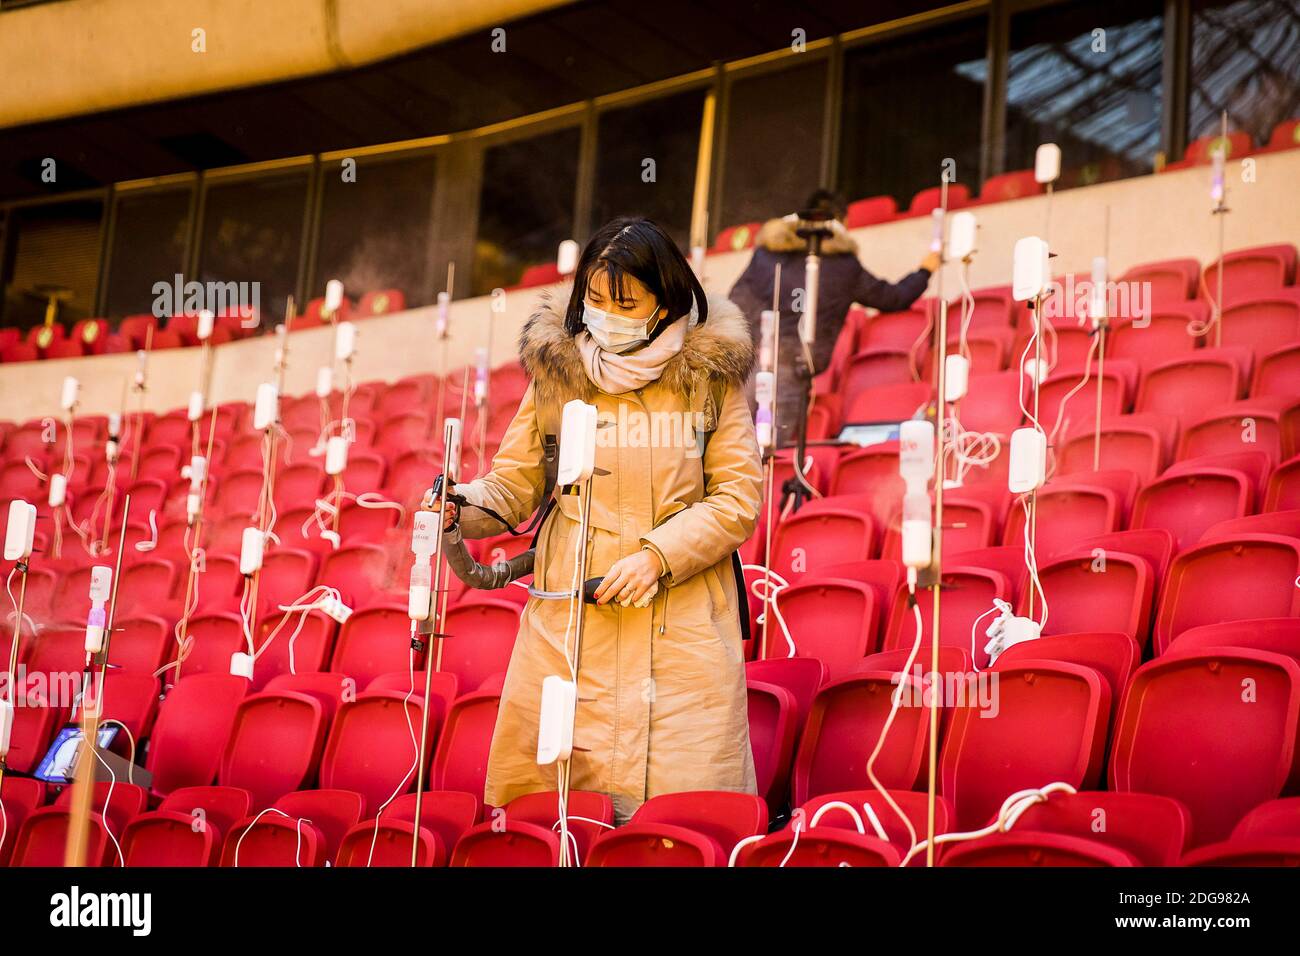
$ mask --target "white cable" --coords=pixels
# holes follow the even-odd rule
[[[792,635],[778,606],[778,595],[791,585],[781,575],[762,566],[745,564],[741,569],[764,573],[764,577],[757,578],[750,584],[750,590],[772,613],[786,640],[789,650],[787,658],[795,658],[797,650]],[[760,625],[764,623],[766,612],[759,614],[757,621]],[[749,613],[747,607],[744,613]]]
[[[1045,627],[1048,617],[1048,603],[1039,576],[1036,555],[1030,536],[1030,523],[1029,500],[1027,494],[1020,499],[1025,516],[1024,529],[1024,558],[1031,581],[1031,586],[1038,592],[1042,605],[1042,611],[1039,626],[1040,634]]]
[[[233,867],[238,867],[239,852],[244,838],[265,814],[273,812],[279,814],[287,819],[295,819],[283,811],[273,807],[269,807],[259,812],[241,834],[236,844],[233,860]],[[297,845],[295,851],[295,865],[300,868],[302,866],[300,857],[302,840],[302,832],[301,827],[303,823],[311,824],[312,820],[305,818],[296,818]]]
[[[367,868],[371,867],[376,846],[381,814],[398,796],[404,792],[412,776],[417,771],[419,763],[419,745],[411,719],[409,703],[415,691],[415,677],[414,667],[415,651],[413,646],[408,653],[408,670],[410,678],[410,687],[403,701],[403,707],[415,755],[412,765],[393,792],[379,807],[375,815],[375,824],[372,835],[372,842],[366,864]],[[429,702],[425,700],[422,707],[422,719],[427,721]],[[411,626],[412,641],[417,637],[417,622],[412,619]]]
[[[972,666],[976,674],[980,672],[977,661],[976,650],[976,632],[979,622],[991,614],[999,612],[999,609],[996,605],[980,615],[972,622],[970,642]]]
[[[101,817],[101,823],[105,831],[115,847],[120,867],[125,868],[124,856],[120,845],[111,828],[108,811],[117,780],[116,775],[113,770],[100,754],[98,748],[91,745],[92,752],[107,771],[110,777],[110,782]],[[93,788],[93,779],[89,785]]]
[[[1017,791],[1009,796],[1004,801],[994,822],[986,827],[974,831],[956,832],[936,835],[934,841],[936,846],[942,843],[970,841],[1000,832],[1008,832],[1025,812],[1033,805],[1045,801],[1051,793],[1060,792],[1071,794],[1077,793],[1076,788],[1068,783],[1057,781],[1040,788],[1033,788]],[[906,867],[912,858],[926,847],[929,841],[921,840],[902,860],[899,867]]]

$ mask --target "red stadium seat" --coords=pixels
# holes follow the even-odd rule
[[[330,669],[352,677],[360,684],[366,684],[380,675],[400,670],[409,670],[410,647],[409,638],[411,623],[405,608],[394,604],[367,608],[354,612],[341,627],[335,647]]]
[[[1289,344],[1260,355],[1255,370],[1250,392],[1252,398],[1275,396],[1281,398],[1292,398],[1297,391],[1295,382],[1300,381],[1300,344]]]
[[[1200,263],[1194,258],[1181,258],[1141,264],[1131,267],[1122,274],[1118,281],[1125,283],[1150,283],[1152,302],[1162,304],[1178,303],[1195,298],[1200,270]]]
[[[554,867],[559,864],[560,838],[558,833],[534,824],[507,819],[503,822],[493,821],[476,825],[466,832],[456,844],[448,864],[453,867]]]
[[[1205,349],[1190,357],[1180,357],[1150,369],[1143,377],[1134,409],[1139,413],[1158,413],[1172,416],[1186,422],[1240,398],[1245,386],[1246,377],[1243,368],[1243,356],[1234,349]]]
[[[897,212],[897,206],[893,196],[875,196],[849,203],[844,223],[846,228],[855,229],[893,219]]]
[[[1232,839],[1198,848],[1188,853],[1182,860],[1180,865],[1188,867],[1300,867],[1300,838],[1291,837]]]
[[[922,215],[929,214],[941,205],[943,191],[942,187],[930,187],[915,194],[910,204],[908,212],[913,215]],[[971,198],[969,188],[961,183],[952,182],[947,185],[947,209],[952,210],[958,209],[971,204]]]
[[[397,289],[385,289],[383,290],[373,290],[366,293],[360,299],[356,310],[355,317],[360,318],[405,310],[405,298],[403,292]]]
[[[1195,544],[1206,529],[1219,521],[1242,516],[1250,512],[1254,497],[1254,484],[1247,475],[1233,470],[1208,467],[1164,477],[1145,486],[1138,495],[1130,524],[1134,528],[1162,527],[1174,534],[1179,549],[1185,549]]]
[[[1203,625],[1268,617],[1290,617],[1300,615],[1300,601],[1293,583],[1300,574],[1300,541],[1282,536],[1265,534],[1245,534],[1201,544],[1180,554],[1174,561],[1164,584],[1153,634],[1155,652],[1160,655],[1179,634],[1191,628]]]
[[[1052,481],[1040,488],[1037,497],[1036,533],[1032,538],[1037,556],[1042,561],[1072,549],[1080,538],[1093,536],[1117,530],[1123,525],[1125,502],[1112,488],[1084,484],[1093,473],[1084,472]],[[1026,517],[1024,508],[1016,504],[1009,510],[1001,541],[1007,546],[1023,545],[1025,540]]]
[[[995,671],[1032,659],[1063,661],[1091,668],[1105,678],[1112,692],[1112,710],[1117,708],[1131,675],[1141,661],[1141,647],[1129,633],[1096,631],[1051,635],[1035,640],[1013,645],[1000,654],[994,666]]]
[[[838,828],[824,825],[816,829],[795,834],[793,830],[784,830],[770,835],[747,849],[741,859],[741,865],[749,867],[777,867],[782,866],[807,867],[898,867],[902,856],[893,846],[877,837],[848,832]]]
[[[404,705],[405,694],[385,691],[368,691],[340,706],[333,722],[321,761],[320,782],[322,788],[354,790],[366,799],[367,814],[373,814],[383,802],[396,794],[401,794],[414,785],[422,708],[418,697]],[[430,727],[431,740],[436,728]]]
[[[873,628],[878,616],[873,587],[861,582],[826,577],[823,573],[812,581],[807,581],[783,590],[774,598],[779,617],[775,617],[768,628],[783,620],[799,657],[814,658],[825,664],[831,676],[840,676],[852,672],[863,657],[876,649],[877,635]],[[780,628],[769,631],[769,653],[782,654],[789,648]]]
[[[772,547],[772,570],[789,581],[793,576],[840,563],[865,560],[871,557],[875,538],[874,523],[870,514],[856,508],[846,507],[834,497],[814,500],[778,525]]]
[[[258,693],[244,698],[240,703],[218,774],[218,784],[248,789],[258,807],[270,805],[284,795],[305,785],[315,772],[325,734],[324,712],[321,704],[314,696],[286,691]]]
[[[1300,508],[1300,456],[1296,456],[1278,466],[1270,476],[1267,490],[1263,504],[1263,511],[1281,510],[1288,510]]]
[[[1176,866],[1185,849],[1192,825],[1191,816],[1185,805],[1170,797],[1144,793],[1082,791],[1077,793],[1053,793],[1046,800],[1032,805],[1018,819],[1013,832],[1030,831],[1036,835],[1046,833],[1073,837],[1127,852],[1143,866]]]
[[[224,867],[241,866],[272,867],[317,867],[326,865],[328,857],[322,832],[313,824],[302,819],[288,817],[279,813],[264,811],[258,815],[239,821],[226,836],[220,856],[220,865]]]
[[[485,597],[458,603],[447,612],[443,630],[450,637],[435,640],[431,649],[430,661],[441,643],[441,669],[456,674],[462,688],[477,689],[489,676],[506,670],[519,628],[520,608],[516,602]]]
[[[980,203],[998,202],[1040,194],[1044,191],[1044,186],[1036,180],[1033,169],[1003,173],[993,176],[983,182],[979,198]]]
[[[946,867],[1008,867],[1071,866],[1084,867],[1139,866],[1142,861],[1124,850],[1080,837],[1052,833],[1024,832],[1019,826],[1011,832],[992,834],[976,841],[958,843],[949,847],[943,855],[940,865]]]
[[[567,808],[569,819],[568,830],[573,840],[570,849],[576,847],[577,861],[583,865],[592,842],[602,833],[613,828],[614,820],[612,799],[607,794],[584,791],[570,790],[568,797]],[[530,823],[559,832],[559,794],[555,791],[540,791],[514,798],[504,809],[505,819]]]
[[[863,823],[862,833],[872,833],[873,829],[863,805],[869,805],[885,832],[889,842],[902,857],[912,848],[912,837],[898,813],[879,791],[871,790],[833,792],[814,797],[797,807],[785,829],[792,830],[797,826],[806,832],[817,832],[817,828],[834,827],[856,831],[858,819]],[[928,802],[927,793],[895,790],[889,792],[889,797],[907,819],[918,840],[925,839],[928,820]],[[935,795],[935,833],[940,834],[951,831],[954,814],[950,804],[941,796]],[[923,866],[926,858],[924,850],[913,857],[910,866]],[[856,818],[842,807],[826,807],[832,803],[844,803],[854,808]],[[740,859],[743,865],[746,850],[742,850]]]
[[[971,628],[977,617],[993,609],[993,598],[1011,599],[1012,584],[1002,573],[977,567],[952,564],[944,568],[941,581],[943,595],[940,618],[940,645],[964,648],[969,654],[971,647]],[[882,644],[883,651],[911,647],[916,637],[915,617],[907,602],[905,589],[899,590]],[[918,599],[917,604],[922,620],[922,647],[928,647],[931,639],[933,605],[931,600]],[[981,642],[976,646],[975,661],[982,668],[987,666],[988,661]]]
[[[1209,648],[1228,647],[1262,650],[1293,658],[1300,662],[1300,618],[1256,618],[1194,627],[1179,634],[1166,651],[1167,656],[1192,652],[1197,653]]]
[[[1281,408],[1275,400],[1266,398],[1259,400],[1248,400],[1209,412],[1198,420],[1188,424],[1180,438],[1177,456],[1179,460],[1210,455],[1256,450],[1266,453],[1274,463],[1282,458],[1285,451]]]
[[[488,692],[472,692],[457,698],[449,712],[434,755],[430,777],[432,789],[449,790],[462,790],[469,793],[482,794],[485,783],[488,753],[500,701],[499,694]]]
[[[1257,292],[1268,292],[1294,283],[1296,276],[1297,250],[1295,244],[1285,243],[1239,249],[1227,253],[1222,257],[1223,269],[1224,301],[1230,305],[1244,296]],[[1211,298],[1217,294],[1220,262],[1216,261],[1205,268],[1203,278],[1204,287]]]
[[[6,774],[0,785],[0,803],[3,803],[9,837],[0,845],[0,866],[7,865],[14,843],[14,839],[20,831],[26,818],[41,805],[45,796],[45,784],[39,780]]]
[[[831,682],[817,693],[798,749],[792,779],[792,802],[799,806],[811,798],[828,792],[871,788],[866,766],[889,714],[896,690],[901,690],[904,699],[875,765],[875,774],[885,788],[909,790],[917,784],[924,771],[929,722],[929,708],[915,705],[922,693],[918,680],[912,674],[900,679],[893,672],[881,670],[854,674]],[[929,671],[928,663],[919,663],[921,671]]]
[[[215,828],[206,826],[196,828],[192,817],[187,814],[160,810],[138,816],[127,825],[120,840],[126,867],[207,867],[215,864],[220,846],[221,835]]]
[[[762,224],[761,222],[751,222],[727,227],[720,231],[716,237],[710,251],[715,252],[727,252],[744,250],[752,247]]]
[[[797,726],[803,726],[817,691],[829,679],[826,664],[813,658],[797,657],[769,657],[771,658],[746,661],[746,681],[777,685],[789,691],[795,699],[797,707]]]
[[[1028,660],[1000,669],[996,715],[989,717],[969,701],[955,709],[941,755],[942,792],[956,808],[956,825],[963,830],[983,826],[994,816],[1009,793],[1062,781],[1075,787],[1088,785],[1094,768],[1100,769],[1110,705],[1110,690],[1101,676],[1093,669],[1070,663]]]
[[[779,810],[783,806],[798,729],[798,705],[794,694],[784,687],[747,678],[747,702],[750,743],[754,762],[758,793],[766,799],[770,808]]]
[[[1266,352],[1283,343],[1293,343],[1300,338],[1300,290],[1289,288],[1266,293],[1257,293],[1234,300],[1229,299],[1221,317],[1222,339],[1225,346],[1243,347],[1258,353]]]
[[[14,845],[9,865],[15,867],[64,867],[70,813],[66,808],[42,807],[31,812],[14,838]],[[111,858],[116,864],[116,856],[102,817],[97,812],[90,816],[85,859],[88,866],[107,866]]]
[[[714,837],[690,828],[664,823],[641,823],[633,822],[599,836],[589,852],[587,865],[596,867],[723,867],[727,860],[727,849]]]
[[[239,704],[246,692],[247,681],[230,674],[193,674],[179,681],[162,703],[151,736],[145,767],[153,774],[152,791],[156,796],[165,796],[180,787],[201,786],[214,782],[224,749],[234,726]]]
[[[1166,795],[1182,801],[1190,810],[1193,827],[1192,846],[1223,839],[1251,807],[1278,796],[1291,770],[1300,705],[1300,665],[1291,659],[1261,651],[1220,648],[1203,650],[1193,655],[1165,657],[1148,663],[1136,672],[1121,707],[1115,733],[1109,773],[1112,790]]]

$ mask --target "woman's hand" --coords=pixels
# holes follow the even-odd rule
[[[432,488],[426,490],[421,502],[421,509],[436,512],[441,509],[441,499],[434,495]],[[458,505],[453,501],[447,501],[447,512],[444,517],[443,530],[448,532],[458,519]],[[448,493],[453,492],[455,485],[448,483]]]
[[[656,584],[663,571],[659,557],[648,548],[644,548],[617,561],[612,565],[595,592],[597,603],[604,606],[614,600],[624,607],[640,602]]]

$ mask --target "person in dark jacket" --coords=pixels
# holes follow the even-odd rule
[[[803,209],[824,209],[835,217],[829,224],[834,234],[822,241],[815,345],[812,350],[816,374],[825,371],[849,309],[854,303],[883,312],[904,311],[925,292],[932,273],[939,268],[939,256],[933,252],[926,255],[916,270],[892,285],[864,268],[857,256],[857,244],[842,226],[845,210],[842,199],[824,188],[811,195]],[[797,331],[799,314],[792,309],[796,290],[804,294],[807,241],[796,234],[797,215],[768,220],[760,229],[751,261],[732,289],[728,297],[746,314],[757,342],[761,311],[772,307],[775,263],[781,263],[781,331],[779,373],[776,384],[778,445],[793,443],[802,385],[796,371],[796,361],[802,354]]]

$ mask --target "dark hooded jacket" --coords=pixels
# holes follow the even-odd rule
[[[806,241],[796,234],[794,221],[777,217],[765,223],[758,234],[753,257],[728,296],[745,313],[757,341],[761,311],[772,308],[774,265],[781,263],[781,315],[780,370],[777,382],[777,419],[780,443],[792,441],[799,403],[799,384],[794,372],[794,359],[800,352],[797,330],[798,315],[793,309],[795,290],[805,289]],[[840,228],[822,244],[816,337],[813,355],[817,372],[825,371],[850,307],[855,304],[885,312],[905,310],[926,291],[931,272],[920,268],[892,285],[867,271],[858,260],[856,241]]]

